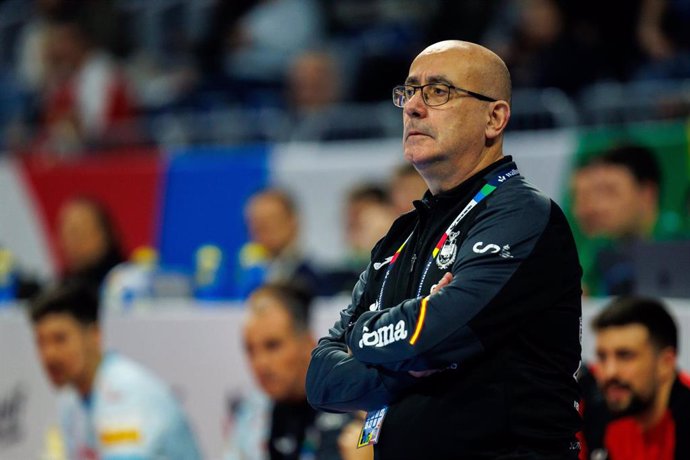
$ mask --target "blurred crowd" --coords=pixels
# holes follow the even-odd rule
[[[607,2],[552,0],[368,0],[33,0],[0,0],[0,151],[64,156],[160,142],[208,142],[185,124],[210,122],[202,114],[225,113],[216,122],[227,140],[320,140],[379,137],[387,132],[370,113],[361,118],[358,104],[389,104],[390,90],[406,76],[408,62],[424,45],[447,37],[474,41],[494,49],[508,63],[516,89],[556,88],[572,99],[585,98],[597,84],[682,81],[690,77],[690,0],[611,0]],[[198,458],[197,446],[183,414],[165,386],[124,357],[109,353],[100,342],[99,309],[136,309],[159,297],[186,297],[202,301],[240,299],[244,302],[243,345],[258,390],[235,408],[227,458],[299,458],[371,458],[371,450],[355,449],[363,414],[330,417],[309,407],[304,391],[306,370],[315,340],[310,331],[309,307],[313,297],[349,293],[370,259],[370,252],[398,216],[412,210],[428,188],[414,168],[407,164],[393,171],[385,182],[360,182],[346,192],[341,211],[346,255],[336,266],[320,267],[300,244],[302,213],[290,191],[271,187],[256,192],[244,205],[244,222],[249,238],[235,255],[211,244],[197,248],[194,273],[172,273],[159,266],[154,247],[125,254],[116,223],[104,203],[89,196],[75,196],[61,204],[56,227],[61,272],[54,281],[35,278],[10,261],[14,256],[0,246],[0,302],[32,298],[30,311],[40,356],[53,383],[74,385],[84,401],[97,401],[71,411],[76,425],[81,417],[131,419],[131,413],[171,411],[173,424],[152,431],[166,449],[188,453],[179,458]],[[569,180],[570,216],[584,273],[584,296],[690,297],[690,176],[672,162],[669,150],[627,138],[578,154]],[[608,437],[611,415],[646,415],[652,401],[687,412],[687,377],[676,372],[677,330],[662,305],[639,298],[614,302],[594,323],[598,357],[584,377],[590,451],[624,449],[634,437],[617,425],[613,445]],[[112,380],[124,395],[150,385],[152,394],[165,395],[156,408],[109,407],[102,381]],[[643,336],[624,337],[650,365],[634,368],[621,362],[610,336],[631,324]],[[659,333],[645,323],[649,310],[671,325]],[[256,123],[268,125],[269,139],[247,135]],[[98,452],[92,431],[88,426],[83,439],[87,452]],[[122,372],[136,376],[143,383],[118,386]],[[627,411],[638,398],[647,406]],[[665,106],[671,116],[682,114],[675,106]],[[73,343],[72,351],[59,348],[60,341]]]
[[[210,122],[224,125],[225,139],[289,140],[379,136],[387,133],[383,127],[357,124],[356,104],[387,101],[392,87],[404,78],[410,58],[426,43],[449,38],[475,41],[497,51],[510,67],[515,88],[558,88],[572,98],[581,97],[594,83],[680,81],[690,76],[690,0],[613,0],[609,2],[549,0],[474,0],[452,1],[374,0],[252,0],[232,1],[210,0],[87,0],[1,0],[0,5],[0,145],[6,150],[69,153],[126,145],[209,141],[192,127],[198,117],[179,117],[183,114],[224,113]],[[254,135],[232,133],[257,123],[265,126]],[[350,121],[344,128],[334,121]]]

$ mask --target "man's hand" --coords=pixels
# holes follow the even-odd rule
[[[452,281],[453,277],[452,273],[448,272],[447,273],[446,272],[438,283],[433,285],[430,292],[430,296],[438,292],[444,287],[448,285]]]
[[[427,377],[434,374],[441,371],[439,370],[441,369],[433,369],[435,370],[419,371],[408,371],[409,374],[414,377],[418,378]]]

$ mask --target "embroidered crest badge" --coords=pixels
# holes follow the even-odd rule
[[[436,259],[436,263],[439,269],[444,270],[448,268],[453,264],[456,259],[458,249],[457,247],[456,240],[460,232],[450,232],[439,253]]]

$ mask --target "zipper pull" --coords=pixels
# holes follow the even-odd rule
[[[417,258],[416,254],[413,254],[411,261],[410,273],[413,273],[415,265],[416,260]]]

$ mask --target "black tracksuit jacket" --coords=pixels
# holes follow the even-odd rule
[[[377,460],[432,459],[487,459],[524,449],[556,454],[578,450],[575,436],[581,421],[578,412],[579,388],[574,376],[581,358],[581,270],[570,228],[560,208],[517,174],[511,158],[505,157],[450,191],[433,196],[428,192],[413,211],[398,218],[384,238],[373,249],[371,262],[355,287],[351,305],[341,312],[341,318],[314,349],[307,377],[307,397],[314,407],[328,411],[372,410],[389,405],[375,453]],[[487,181],[498,185],[454,227],[446,230]],[[430,297],[431,287],[449,270],[454,276],[452,283]],[[442,370],[426,377],[414,378],[407,371]],[[390,259],[407,240],[393,264]],[[443,232],[452,235],[442,241]]]

